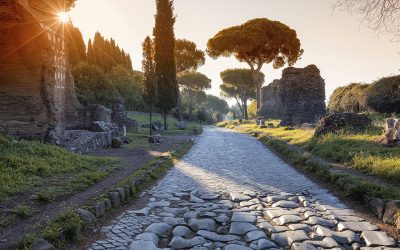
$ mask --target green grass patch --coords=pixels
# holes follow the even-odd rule
[[[241,123],[237,121],[233,121],[218,123],[217,126],[235,129],[242,132],[251,134],[261,139],[268,146],[280,154],[284,155],[292,164],[304,167],[307,171],[311,172],[324,181],[344,190],[345,194],[356,199],[362,199],[364,195],[390,199],[400,199],[400,191],[389,186],[372,183],[353,175],[331,173],[329,164],[322,163],[314,158],[319,157],[328,159],[334,162],[341,163],[348,167],[358,169],[369,175],[374,175],[397,184],[400,183],[400,147],[391,148],[380,145],[377,141],[382,136],[384,120],[387,116],[381,115],[372,116],[373,122],[373,126],[363,130],[345,129],[339,133],[335,134],[329,134],[316,138],[314,136],[314,130],[297,128],[288,130],[286,127],[278,127],[279,121],[275,120],[269,120],[266,122],[274,124],[275,128],[261,128],[256,125],[254,121],[248,121]]]
[[[105,176],[103,172],[115,167],[117,160],[108,158],[85,156],[69,152],[59,147],[49,145],[36,141],[17,140],[11,137],[0,136],[0,201],[7,199],[9,197],[26,192],[30,193],[34,192],[41,196],[40,194],[57,187],[64,189],[65,193],[70,193],[77,189],[72,184],[83,181],[88,185],[94,182]]]
[[[302,149],[307,151],[316,156],[328,159],[332,161],[346,165],[348,167],[358,169],[369,175],[374,175],[394,183],[400,183],[400,147],[386,147],[381,145],[378,141],[382,136],[384,132],[384,119],[394,115],[376,114],[371,114],[370,116],[373,121],[373,126],[360,130],[356,130],[349,128],[334,134],[329,134],[315,138],[313,135],[316,130],[296,128],[288,131],[286,127],[278,127],[279,120],[268,120],[265,122],[275,124],[275,128],[261,128],[253,122],[247,121],[241,124],[237,121],[233,121],[218,123],[217,126],[233,128],[242,132],[254,133],[271,137],[289,144],[300,147]]]

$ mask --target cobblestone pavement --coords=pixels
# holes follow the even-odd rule
[[[90,249],[129,249],[133,250],[172,249],[196,249],[200,250],[217,249],[235,250],[252,249],[397,249],[395,241],[384,232],[379,231],[377,227],[359,217],[336,198],[293,169],[268,150],[256,139],[230,130],[215,128],[206,128],[190,152],[150,191],[151,197],[146,207],[137,211],[125,211],[114,224],[101,229],[108,237],[94,243]]]

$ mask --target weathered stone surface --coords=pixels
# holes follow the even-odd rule
[[[290,67],[283,70],[282,77],[280,80],[275,80],[269,85],[263,88],[262,93],[262,100],[261,115],[265,117],[282,119],[282,125],[287,126],[300,125],[304,123],[315,123],[317,119],[325,114],[325,81],[321,78],[319,69],[314,65],[310,65],[305,68],[296,68]]]
[[[395,246],[396,243],[393,238],[389,237],[386,233],[386,232],[365,231],[364,231],[363,231],[361,235],[362,239],[363,237],[368,247],[385,246]]]
[[[306,233],[310,233],[312,230],[312,229],[309,225],[303,224],[299,223],[301,224],[294,224],[288,225],[288,228],[294,231],[297,230],[302,230],[306,232]]]
[[[329,114],[320,120],[318,125],[316,129],[315,135],[318,136],[329,133],[333,133],[346,127],[352,127],[361,128],[366,127],[371,125],[372,121],[370,118],[365,115],[361,114],[351,113],[332,113],[334,114]]]
[[[200,230],[196,233],[199,235],[207,239],[220,242],[229,242],[237,240],[240,240],[240,237],[235,235],[223,235],[208,231],[204,230]]]
[[[290,246],[293,243],[302,241],[310,239],[309,238],[305,232],[301,230],[296,230],[298,231],[288,231],[280,233],[275,233],[271,235],[272,240],[276,242],[280,245],[284,247],[286,246]]]
[[[317,248],[311,244],[309,243],[302,243],[296,242],[292,244],[290,249],[293,250],[317,250]]]
[[[303,243],[308,243],[313,245],[314,246],[324,248],[329,248],[339,247],[339,245],[334,239],[329,237],[325,237],[322,241],[318,241],[314,240],[306,241]]]
[[[109,195],[110,200],[113,207],[119,207],[121,204],[120,196],[119,192],[110,192]]]
[[[155,244],[156,245],[158,245],[159,239],[158,235],[154,233],[146,232],[148,233],[143,233],[136,236],[135,239],[136,240],[140,240],[149,241]]]
[[[174,228],[173,232],[173,236],[178,236],[185,237],[189,234],[190,230],[188,227],[184,226],[178,226]]]
[[[188,224],[192,229],[196,231],[199,230],[215,231],[216,227],[216,222],[212,219],[190,219]]]
[[[237,202],[246,201],[251,199],[251,197],[243,194],[237,193],[231,193],[230,195],[230,199],[235,202]]]
[[[92,213],[84,209],[78,209],[77,211],[80,217],[85,223],[86,224],[91,224],[95,222],[96,222],[96,216]]]
[[[400,200],[394,200],[386,203],[385,210],[383,217],[383,221],[390,224],[394,222],[395,220],[395,215],[400,209]]]
[[[378,230],[378,227],[368,222],[341,222],[337,225],[339,231],[350,230],[355,232],[370,231]]]
[[[91,207],[93,210],[96,217],[98,218],[104,215],[106,210],[106,205],[104,201],[100,201],[102,202],[95,202]]]
[[[250,242],[264,238],[266,238],[266,236],[264,232],[263,231],[255,230],[256,231],[251,231],[246,234],[244,238],[246,242]]]
[[[139,241],[133,241],[130,246],[129,249],[132,250],[144,249],[149,250],[159,250],[159,249],[153,242],[149,241],[141,240],[137,240]]]
[[[274,203],[273,203],[271,207],[275,207],[288,208],[295,208],[299,207],[299,204],[293,201],[282,200]]]
[[[232,217],[231,221],[234,222],[243,222],[254,223],[256,221],[256,217],[253,213],[235,212]]]
[[[47,241],[43,239],[40,239],[40,238],[36,240],[32,243],[32,249],[35,250],[50,250],[54,249],[54,246]]]
[[[385,202],[381,199],[377,198],[373,198],[369,203],[369,206],[372,213],[380,219],[382,219],[385,208]]]
[[[143,209],[131,211],[127,212],[130,213],[135,214],[139,216],[148,216],[149,212],[149,209],[147,208],[143,208]]]
[[[276,244],[268,239],[263,238],[257,241],[257,248],[255,249],[266,249],[275,248],[277,247]]]
[[[173,227],[179,225],[186,225],[186,223],[184,219],[182,218],[165,217],[164,217],[162,220],[163,222],[172,226]]]
[[[199,198],[192,194],[191,193],[190,200],[191,202],[198,203],[205,203],[205,201],[204,200]]]
[[[254,225],[249,223],[241,222],[233,222],[231,225],[230,229],[229,234],[239,235],[243,235],[250,231],[256,230],[258,228]]]
[[[281,215],[283,216],[273,219],[273,222],[280,226],[285,225],[292,223],[296,223],[301,221],[303,219],[297,215]]]
[[[348,230],[347,231],[339,232],[333,231],[325,228],[321,226],[317,226],[317,230],[316,231],[318,235],[332,238],[336,241],[343,244],[350,244],[356,242],[360,242],[360,238],[353,232]]]
[[[250,248],[242,245],[236,244],[229,244],[223,248],[225,249],[223,250],[253,250]]]
[[[195,237],[191,239],[185,239],[179,236],[177,236],[173,238],[170,243],[170,246],[175,249],[183,249],[190,248],[196,246],[201,245],[206,243],[206,240],[202,237]]]
[[[329,227],[335,227],[336,225],[336,221],[324,219],[324,218],[312,216],[313,217],[309,217],[307,221],[303,222],[312,225],[319,225]]]
[[[273,219],[279,217],[283,215],[296,215],[297,213],[297,212],[293,210],[289,210],[280,208],[275,208],[277,209],[268,209],[263,213],[271,219]]]
[[[171,229],[171,226],[165,223],[154,223],[150,225],[145,229],[145,232],[150,232],[158,235],[161,236],[167,232],[167,231]]]

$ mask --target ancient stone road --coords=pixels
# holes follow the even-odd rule
[[[102,229],[107,236],[104,240],[96,241],[89,249],[130,249],[134,250],[171,249],[222,249],[231,250],[254,249],[395,249],[396,242],[383,232],[379,232],[377,227],[359,217],[336,198],[282,161],[254,138],[229,130],[217,128],[206,128],[192,149],[150,192],[152,197],[146,207],[137,211],[127,211],[113,224]]]

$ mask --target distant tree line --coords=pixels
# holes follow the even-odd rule
[[[95,104],[101,104],[110,107],[117,98],[124,98],[126,109],[133,110],[139,110],[143,109],[144,105],[141,91],[142,73],[137,71],[132,71],[132,64],[130,56],[116,44],[115,40],[111,39],[105,39],[98,31],[95,35],[93,42],[90,38],[87,49],[81,33],[77,28],[70,25],[69,30],[68,45],[69,62],[72,69],[72,73],[75,81],[77,96],[79,100],[83,105]]]
[[[332,95],[327,108],[331,111],[348,112],[369,112],[392,113],[400,113],[400,75],[398,76],[385,77],[371,84],[367,84],[353,83],[344,87],[337,88]]]

